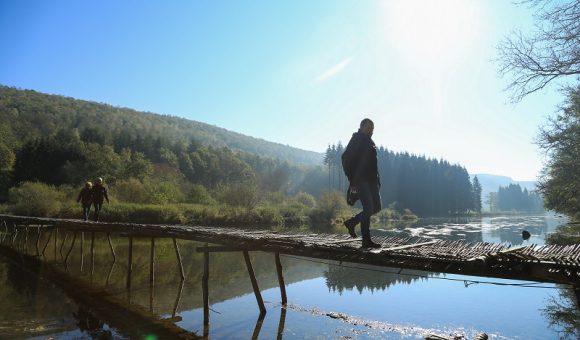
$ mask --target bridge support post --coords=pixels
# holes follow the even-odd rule
[[[55,232],[56,226],[52,226],[54,227],[52,228],[48,238],[44,247],[43,246],[42,254],[43,256],[48,245],[49,244],[53,234]]]
[[[95,232],[92,232],[91,237],[91,282],[93,281],[94,267],[94,256],[95,258],[94,250],[95,236]]]
[[[155,238],[152,237],[151,239],[151,243],[150,262],[150,282],[153,283],[154,281],[154,274],[155,254]]]
[[[67,227],[66,231],[65,235],[64,235],[62,243],[60,249],[60,254],[62,258],[62,251],[66,241],[66,240],[68,236],[69,230]]]
[[[12,248],[14,249],[15,245],[15,241],[17,237],[18,231],[17,227],[15,223],[13,223],[13,231],[11,239]]]
[[[247,250],[243,250],[243,252],[248,271],[251,281],[256,298],[258,303],[261,314],[266,314],[266,310],[261,294],[260,290],[258,286],[257,282],[249,256],[249,252]]]
[[[252,339],[258,339],[265,317],[265,313],[261,313],[258,318],[252,337]]]
[[[64,263],[66,264],[71,253],[74,247],[77,236],[78,231],[75,231],[75,234],[74,234],[71,246],[65,258]]]
[[[40,257],[40,241],[43,225],[41,225],[37,228],[37,232],[36,249],[36,256],[39,257]]]
[[[203,303],[204,315],[204,326],[209,326],[209,284],[208,286],[209,278],[209,252],[205,250],[204,255],[204,272],[202,278]],[[206,327],[204,327],[204,337],[207,337],[206,331]],[[207,249],[208,245],[206,242],[205,246]]]
[[[4,241],[7,236],[8,232],[8,228],[5,220],[2,220],[2,225],[4,226],[5,232],[1,234],[0,241],[0,243]]]
[[[84,232],[81,231],[81,235],[80,258],[80,270],[82,273],[84,261]]]
[[[283,275],[282,266],[279,253],[275,253],[275,259],[277,272],[281,295],[282,305],[286,305],[287,303],[287,299],[284,280]]]
[[[173,310],[172,314],[172,318],[175,319],[180,299],[184,284],[184,280],[181,280],[179,286],[177,295]]]
[[[278,330],[277,335],[277,340],[282,340],[283,338],[283,336],[285,325],[286,314],[287,310],[285,305],[281,306],[281,312],[280,317]]]
[[[111,239],[110,234],[111,233],[107,232],[107,236],[109,244],[113,257],[113,262],[117,261],[116,260],[116,256]]]
[[[181,279],[184,280],[185,278],[184,271],[182,263],[182,261],[178,246],[176,239],[177,238],[173,238],[173,242],[175,250],[179,268],[180,270]]]
[[[128,259],[127,278],[126,287],[129,288],[130,288],[131,284],[132,264],[132,255],[133,241],[133,237],[131,236],[129,236],[129,242]]]
[[[22,249],[24,254],[28,254],[28,242],[27,244],[28,239],[29,229],[28,225],[25,226],[24,237],[24,242],[23,249]],[[19,242],[20,244],[20,241]]]

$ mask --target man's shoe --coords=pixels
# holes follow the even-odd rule
[[[363,241],[362,243],[362,247],[365,248],[381,248],[381,245],[372,241],[373,240],[369,240],[367,241]]]
[[[347,228],[349,233],[352,238],[357,238],[358,236],[355,231],[354,229],[357,223],[356,223],[352,218],[347,220],[343,223],[346,228]]]

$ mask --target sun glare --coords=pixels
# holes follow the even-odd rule
[[[462,0],[407,0],[403,1],[389,1],[385,3],[385,8],[387,19],[388,32],[391,40],[397,49],[432,57],[437,56],[450,48],[456,50],[469,47],[469,33],[478,17],[476,6],[474,2]]]

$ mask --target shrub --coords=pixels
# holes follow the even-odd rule
[[[18,187],[14,187],[9,190],[9,201],[12,205],[11,210],[16,215],[42,217],[57,217],[61,209],[61,204],[65,199],[65,195],[57,190],[54,186],[50,186],[39,182],[24,182]]]
[[[259,193],[258,189],[254,186],[241,183],[235,183],[218,191],[219,195],[221,201],[231,207],[239,207],[244,209],[248,212],[253,209],[256,205],[259,199]]]
[[[286,196],[284,192],[282,191],[277,191],[275,192],[269,192],[262,197],[262,201],[266,203],[267,204],[277,205],[281,205],[285,204],[286,200]]]
[[[139,180],[134,178],[129,179],[124,181],[118,181],[114,187],[112,191],[114,191],[119,201],[130,203],[145,203],[150,200],[150,196],[147,192],[145,187]]]
[[[194,184],[187,195],[186,199],[188,203],[208,205],[213,205],[217,203],[215,199],[209,194],[204,186],[200,184]]]
[[[349,208],[344,197],[342,193],[336,190],[334,190],[331,192],[325,189],[322,193],[320,198],[317,203],[316,208],[313,213],[314,219],[320,221],[328,222],[335,218],[339,217],[345,213]]]
[[[284,225],[284,219],[279,210],[277,207],[270,205],[266,205],[268,206],[264,206],[257,208],[257,210],[261,220],[261,222],[270,224],[279,225]]]
[[[316,203],[316,199],[310,194],[302,192],[300,192],[291,200],[300,204],[301,204],[306,207],[311,208],[315,207]]]
[[[158,204],[162,204],[182,202],[184,198],[183,192],[182,193],[178,184],[172,181],[164,181],[158,183],[153,189],[151,197],[151,203]]]

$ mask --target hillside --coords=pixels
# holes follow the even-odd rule
[[[248,136],[200,122],[172,116],[138,111],[132,109],[116,107],[107,104],[81,100],[57,95],[49,95],[30,90],[24,90],[0,85],[0,140],[11,149],[16,149],[29,139],[50,135],[58,129],[64,128],[81,132],[86,128],[98,127],[108,132],[119,135],[123,133],[133,135],[163,137],[173,142],[178,141],[187,142],[192,138],[207,146],[226,146],[234,150],[239,150],[288,161],[297,165],[314,165],[323,163],[323,154],[304,150]]]

